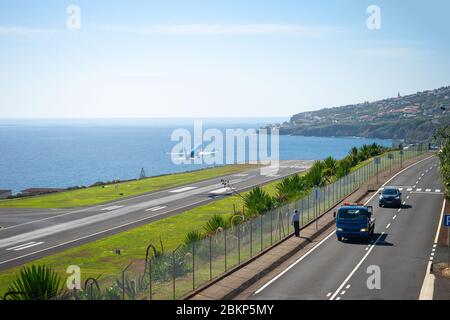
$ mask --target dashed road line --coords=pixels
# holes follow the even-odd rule
[[[391,225],[391,223],[389,223],[386,227],[386,229],[389,229]]]

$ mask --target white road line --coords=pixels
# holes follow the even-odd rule
[[[399,191],[403,191],[403,188],[399,188]]]
[[[386,227],[386,229],[389,229],[391,225],[391,223],[389,223]]]
[[[400,209],[402,208],[398,209],[398,212],[401,212],[402,209]]]
[[[431,192],[431,189],[426,189],[425,192]]]
[[[37,242],[32,244],[31,244],[27,246],[23,246],[19,248],[13,250],[15,251],[19,251],[29,248],[45,243],[43,242]]]
[[[435,189],[436,194],[437,193],[440,193],[442,191],[439,189]]]
[[[189,191],[197,188],[195,187],[183,187],[185,188],[176,189],[168,192],[173,193],[179,193]]]
[[[372,244],[370,248],[360,261],[356,266],[350,273],[344,281],[331,297],[330,300],[333,300],[342,289],[347,283],[360,266],[365,260],[379,241],[381,238],[386,233],[382,232],[377,239],[374,244]]]
[[[407,191],[409,192],[413,190],[412,188],[408,188]]]
[[[346,292],[346,290],[343,290],[341,293],[341,295],[344,295]]]
[[[342,297],[337,297],[336,300],[340,300],[341,298]]]
[[[432,264],[432,260],[431,258],[429,262],[428,262],[426,271],[419,298],[419,300],[433,300],[435,276],[429,272]],[[446,204],[446,200],[444,199],[438,226],[435,237],[434,241],[433,248],[436,248],[438,240],[439,234],[442,224],[444,212]]]
[[[347,291],[351,286],[352,285],[347,285],[346,287]]]
[[[332,231],[328,236],[321,241],[309,251],[280,273],[264,285],[253,294],[255,295],[259,293],[282,276],[311,253],[318,248],[336,232]],[[346,284],[353,274],[367,257],[373,249],[378,242],[380,238],[384,235],[384,231],[377,239],[370,248],[370,249],[363,258],[354,270],[350,274],[347,278],[338,289],[335,293],[337,295],[341,288]],[[385,182],[381,187],[385,187],[388,183],[407,170],[417,165],[434,157],[435,155],[428,157],[410,165],[397,173]],[[378,192],[375,192],[365,203],[365,205],[369,203],[374,197],[378,195]],[[335,297],[333,296],[331,300]]]
[[[271,284],[276,281],[286,273],[292,268],[308,256],[313,252],[323,243],[336,233],[333,230],[330,234],[323,239],[316,245],[310,250],[308,252],[298,259],[279,274],[272,279],[254,293],[254,295],[258,294],[266,288]]]
[[[415,185],[417,185],[419,182],[420,181],[416,181]]]
[[[394,215],[392,219],[395,220],[397,217],[397,215]]]
[[[332,293],[330,291],[326,296],[326,297],[330,297]]]
[[[420,188],[416,189],[416,192],[422,192],[422,190],[423,189]]]

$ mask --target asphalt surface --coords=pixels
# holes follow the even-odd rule
[[[85,243],[130,229],[134,227],[174,215],[200,205],[228,196],[220,182],[221,178],[228,179],[236,191],[245,191],[257,185],[261,185],[295,173],[306,171],[312,165],[314,161],[282,161],[278,170],[273,172],[261,172],[260,168],[239,173],[154,192],[101,205],[71,210],[43,209],[0,209],[0,241],[0,270],[15,266]]]
[[[309,255],[294,265],[286,272],[261,286],[250,298],[263,300],[290,299],[317,299],[346,300],[397,299],[414,300],[419,298],[429,262],[432,258],[432,250],[440,219],[443,200],[442,187],[439,177],[437,157],[433,157],[420,163],[401,173],[389,182],[386,186],[396,186],[402,188],[404,206],[400,208],[378,208],[378,196],[374,196],[367,204],[373,206],[376,220],[375,235],[371,241],[352,241],[338,242],[333,231],[321,242],[313,248]],[[379,275],[379,282],[375,281],[374,275]]]

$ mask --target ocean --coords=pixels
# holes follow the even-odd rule
[[[99,181],[123,180],[138,178],[143,167],[147,176],[151,176],[193,170],[212,166],[205,164],[174,164],[171,159],[172,148],[178,143],[171,140],[171,134],[177,129],[186,129],[193,133],[193,119],[81,119],[79,120],[0,120],[0,189],[11,189],[15,193],[27,188],[36,187],[58,187],[87,186]],[[344,137],[317,137],[279,136],[279,155],[281,160],[291,160],[295,159],[310,160],[325,159],[328,155],[339,159],[345,156],[352,147],[375,142],[389,147],[393,142],[386,140]],[[257,129],[266,124],[281,122],[288,119],[203,119],[204,130],[213,128],[223,132],[227,129]],[[248,149],[246,153],[248,159]]]

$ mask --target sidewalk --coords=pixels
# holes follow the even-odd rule
[[[292,235],[280,243],[256,256],[243,265],[239,266],[195,291],[186,297],[186,299],[201,300],[227,300],[235,298],[245,298],[247,290],[255,283],[281,266],[285,262],[295,255],[302,251],[305,253],[318,241],[317,238],[323,238],[326,231],[330,231],[334,229],[334,219],[333,214],[341,204],[339,204],[321,216],[317,222],[313,222],[305,226],[301,231],[301,238],[292,237]],[[341,202],[360,202],[372,194],[368,190],[378,190],[384,182],[394,175],[402,170],[399,165],[392,167],[392,174],[389,169],[378,174],[378,185],[375,176]],[[403,168],[404,168],[431,155],[427,153],[416,158],[404,161]]]

